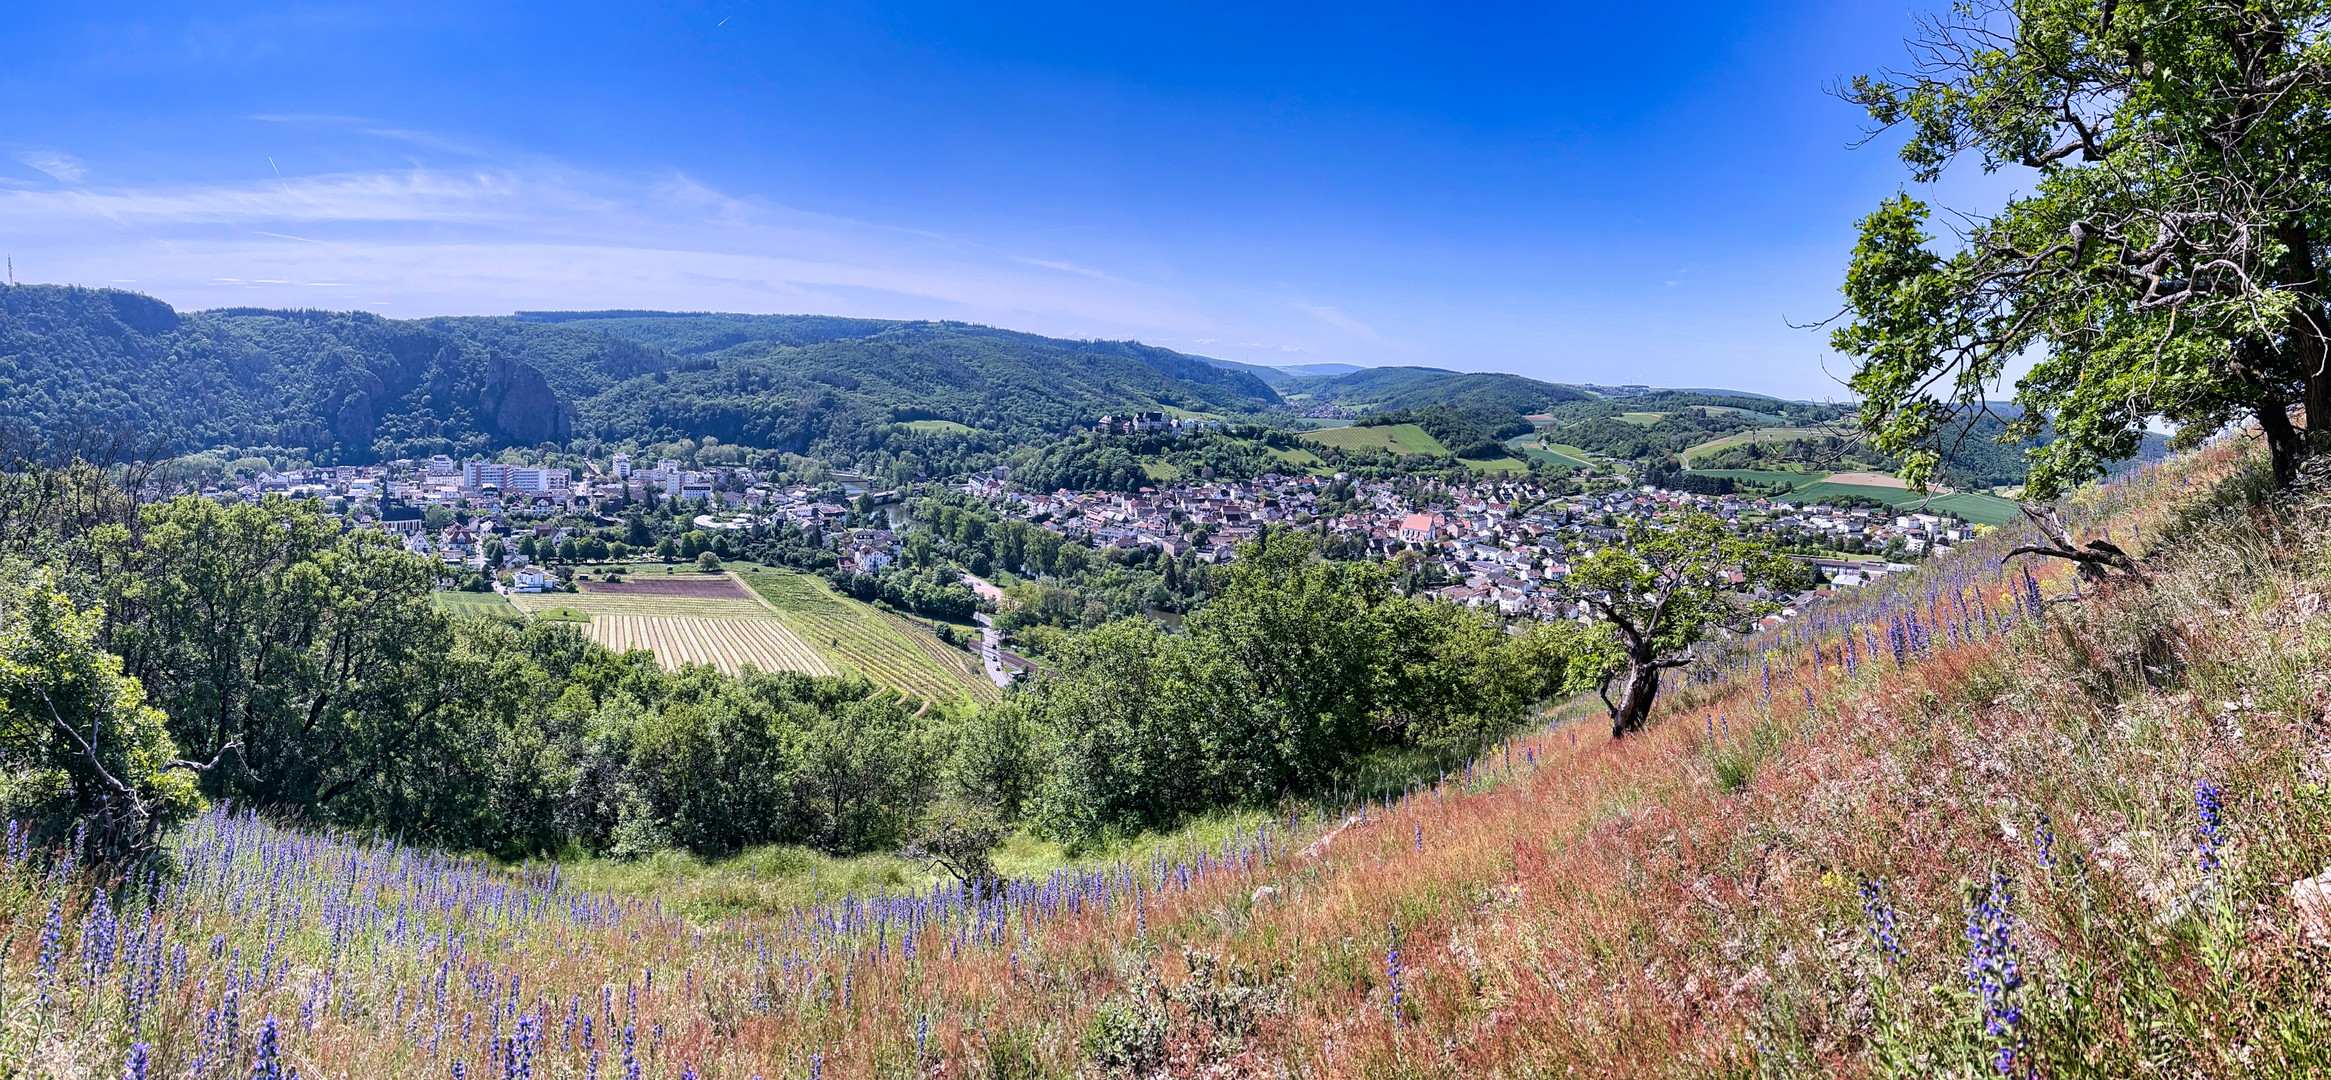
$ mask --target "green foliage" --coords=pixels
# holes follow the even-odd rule
[[[1507,730],[1567,679],[1563,627],[1515,638],[1477,614],[1398,595],[1380,565],[1320,560],[1306,536],[1282,532],[1242,547],[1213,600],[1189,617],[1181,634],[1168,634],[1146,619],[1113,622],[1076,640],[1061,659],[1063,677],[1039,685],[1032,703],[1052,733],[1053,768],[1038,804],[1038,818],[1056,834],[1088,842],[1118,831],[1162,827],[1203,808],[1254,802],[1325,787],[1361,756],[1388,745],[1457,750]]]
[[[191,773],[175,767],[177,755],[161,711],[149,704],[139,681],[123,673],[121,660],[99,646],[102,612],[78,608],[45,574],[19,565],[0,567],[0,811],[54,840],[71,834],[77,821],[93,823],[87,854],[128,855],[147,851],[163,831],[192,815],[200,807]]]
[[[2331,431],[2331,374],[2325,371],[2325,314],[2318,274],[2331,224],[2316,193],[2331,176],[2331,84],[2321,78],[2331,13],[2319,0],[2280,0],[2242,5],[2165,2],[2099,6],[2086,0],[2034,0],[1966,9],[1929,29],[1914,76],[1857,78],[1848,92],[1880,126],[1909,128],[1901,156],[1922,181],[1961,155],[2038,170],[2037,182],[1942,253],[1931,249],[1927,205],[1899,194],[1864,219],[1844,286],[1849,319],[1833,333],[1833,347],[1859,359],[1851,385],[1864,402],[1860,422],[1879,450],[1901,457],[1906,480],[1938,477],[1943,448],[1957,438],[2010,366],[2038,357],[2018,383],[2010,438],[2055,437],[2029,451],[2032,493],[2046,498],[2137,452],[2148,423],[2167,422],[2199,439],[2244,416],[2263,425],[2281,480],[2289,481],[2304,442],[2288,413],[2303,405],[2309,432]]]

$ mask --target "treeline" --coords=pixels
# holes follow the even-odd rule
[[[439,567],[373,530],[340,531],[313,501],[226,505],[192,498],[135,506],[93,468],[0,474],[0,539],[0,812],[60,837],[93,820],[92,849],[132,853],[206,797],[436,845],[514,856],[571,852],[633,855],[671,846],[715,855],[762,843],[801,843],[836,852],[890,849],[967,821],[1022,822],[1076,843],[1171,823],[1192,812],[1314,791],[1366,755],[1401,747],[1454,750],[1505,731],[1563,683],[1562,627],[1511,636],[1482,614],[1398,596],[1379,567],[1319,560],[1300,534],[1275,534],[1217,573],[1217,595],[1172,635],[1143,620],[1116,621],[1081,639],[1059,678],[972,713],[920,708],[858,679],[660,669],[646,653],[613,654],[560,624],[446,615],[429,595]]]
[[[1161,486],[1176,479],[1188,481],[1249,479],[1269,473],[1297,471],[1269,451],[1296,448],[1292,435],[1275,429],[1243,426],[1232,429],[1185,434],[1092,434],[1065,439],[1013,457],[1012,482],[1029,491],[1048,492],[1062,489],[1132,491],[1144,486]]]

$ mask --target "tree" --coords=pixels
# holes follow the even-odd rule
[[[695,566],[698,571],[707,572],[715,572],[721,569],[722,563],[720,559],[714,552],[707,550],[700,553],[697,557]]]
[[[1578,564],[1568,582],[1581,591],[1607,632],[1585,643],[1569,678],[1573,685],[1595,685],[1609,710],[1614,738],[1630,735],[1645,726],[1665,671],[1690,664],[1692,647],[1719,630],[1749,633],[1754,619],[1780,606],[1766,594],[1796,588],[1804,571],[1768,546],[1738,535],[1712,515],[1688,513],[1664,530],[1635,524],[1626,542],[1607,546]],[[1614,703],[1609,692],[1613,680],[1623,681],[1621,697]]]
[[[505,546],[501,538],[497,536],[491,536],[483,543],[482,550],[486,568],[490,571],[500,567],[505,556]]]
[[[907,859],[935,865],[968,887],[992,890],[1000,876],[994,866],[991,854],[1004,837],[1004,829],[994,807],[945,799],[930,809],[918,834],[902,852]]]
[[[677,545],[667,536],[657,542],[654,549],[657,557],[662,560],[668,562],[673,561],[678,555]]]
[[[162,831],[192,815],[199,803],[193,776],[205,767],[179,760],[162,712],[148,704],[140,681],[123,674],[121,661],[96,643],[104,615],[98,609],[79,609],[42,574],[25,574],[19,567],[0,582],[0,768],[7,770],[6,813],[30,817],[38,830],[54,837],[69,834],[77,821],[91,823],[86,854],[107,857],[133,856],[150,850]]]
[[[2320,274],[2331,238],[2331,4],[2310,0],[1980,0],[1924,27],[1912,72],[1855,78],[1844,95],[1867,109],[1878,129],[1909,128],[1901,155],[1919,182],[1932,181],[1950,160],[1973,155],[1985,169],[2029,168],[2033,186],[1994,216],[1970,221],[1954,253],[1932,251],[1925,204],[1897,195],[1865,219],[1844,287],[1847,303],[1832,345],[1858,361],[1850,386],[1863,400],[1858,422],[1879,450],[1901,456],[1903,478],[1922,485],[1988,408],[1986,397],[2012,363],[2035,356],[2004,439],[2053,438],[2029,452],[2031,494],[2045,498],[2134,453],[2148,423],[2169,422],[2190,442],[2247,416],[2262,427],[2278,481],[2293,480],[2300,457],[2331,444],[2331,316]]]
[[[430,666],[445,650],[448,621],[429,601],[439,565],[403,551],[395,537],[377,530],[339,531],[315,502],[279,499],[229,506],[188,496],[144,507],[138,533],[112,524],[91,531],[89,544],[104,572],[97,577],[107,619],[105,640],[154,699],[169,706],[171,737],[203,758],[239,745],[242,767],[213,769],[201,781],[209,793],[273,804],[328,804],[369,770],[391,767],[360,752],[373,727],[430,707],[439,682]]]

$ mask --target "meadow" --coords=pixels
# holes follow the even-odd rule
[[[517,614],[516,610],[501,594],[489,592],[474,593],[449,590],[440,590],[432,593],[431,600],[440,609],[453,614],[490,616]]]
[[[1345,426],[1302,433],[1301,439],[1347,450],[1370,449],[1384,449],[1399,454],[1445,455],[1449,452],[1443,445],[1420,427],[1413,424],[1376,426]]]
[[[1907,511],[1923,510],[1954,515],[1972,523],[1997,527],[2015,520],[2019,513],[2015,502],[1981,493],[1920,494],[1899,486],[1835,483],[1824,480],[1806,484],[1779,498],[1784,502],[1811,504],[1846,496],[1854,496],[1876,500],[1896,509]]]
[[[1695,455],[1712,452],[1734,446],[1778,442],[1833,436],[1838,432],[1820,429],[1783,427],[1779,428],[1765,428],[1732,434],[1691,446],[1680,455],[1687,469]]]
[[[65,1077],[274,1075],[612,1077],[1207,1076],[2318,1076],[2331,1067],[2321,962],[2331,916],[2302,886],[2331,863],[2323,714],[2331,689],[2331,480],[2271,496],[2252,447],[2228,442],[2080,493],[2063,506],[2076,535],[2109,535],[2147,561],[2144,581],[2080,582],[2060,563],[2004,556],[2030,536],[2005,528],[1952,558],[1815,607],[1776,631],[1710,651],[1672,686],[1652,729],[1612,742],[1585,705],[1395,794],[1267,808],[1214,834],[1015,878],[994,889],[814,867],[844,893],[780,893],[719,905],[703,870],[501,865],[364,838],[303,832],[217,809],[173,836],[169,872],[91,870],[10,833],[0,856],[0,1070]],[[795,880],[813,870],[772,851],[711,876]],[[685,904],[654,886],[664,873],[706,893]],[[794,583],[769,586],[805,607],[819,601]]]

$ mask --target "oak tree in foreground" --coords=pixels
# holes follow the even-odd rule
[[[1720,519],[1707,514],[1688,514],[1664,529],[1635,525],[1626,543],[1606,546],[1575,566],[1568,583],[1580,590],[1606,632],[1586,639],[1570,668],[1573,685],[1596,687],[1609,711],[1614,739],[1640,730],[1647,722],[1665,672],[1692,663],[1692,647],[1720,632],[1750,633],[1757,619],[1780,608],[1778,598],[1802,584],[1804,569],[1762,543],[1737,534]],[[1619,683],[1620,697],[1611,698],[1612,683]]]
[[[1936,251],[1926,204],[1898,194],[1861,222],[1833,347],[1858,360],[1850,385],[1863,402],[1859,423],[1878,449],[1902,456],[1904,479],[1922,485],[1985,412],[2011,363],[2034,361],[2017,387],[2007,438],[2051,437],[2031,452],[2030,494],[2044,499],[2134,454],[2148,425],[2166,422],[2194,441],[2244,418],[2262,427],[2278,481],[2289,483],[2301,458],[2331,440],[2331,320],[2322,273],[2331,232],[2331,1],[2310,0],[1974,0],[1925,25],[1911,71],[1853,79],[1844,96],[1867,109],[1880,131],[1907,129],[1900,155],[1923,184],[1954,160],[1971,157],[1986,171],[2013,170],[2027,186],[1994,216],[1963,219],[1956,242]]]

